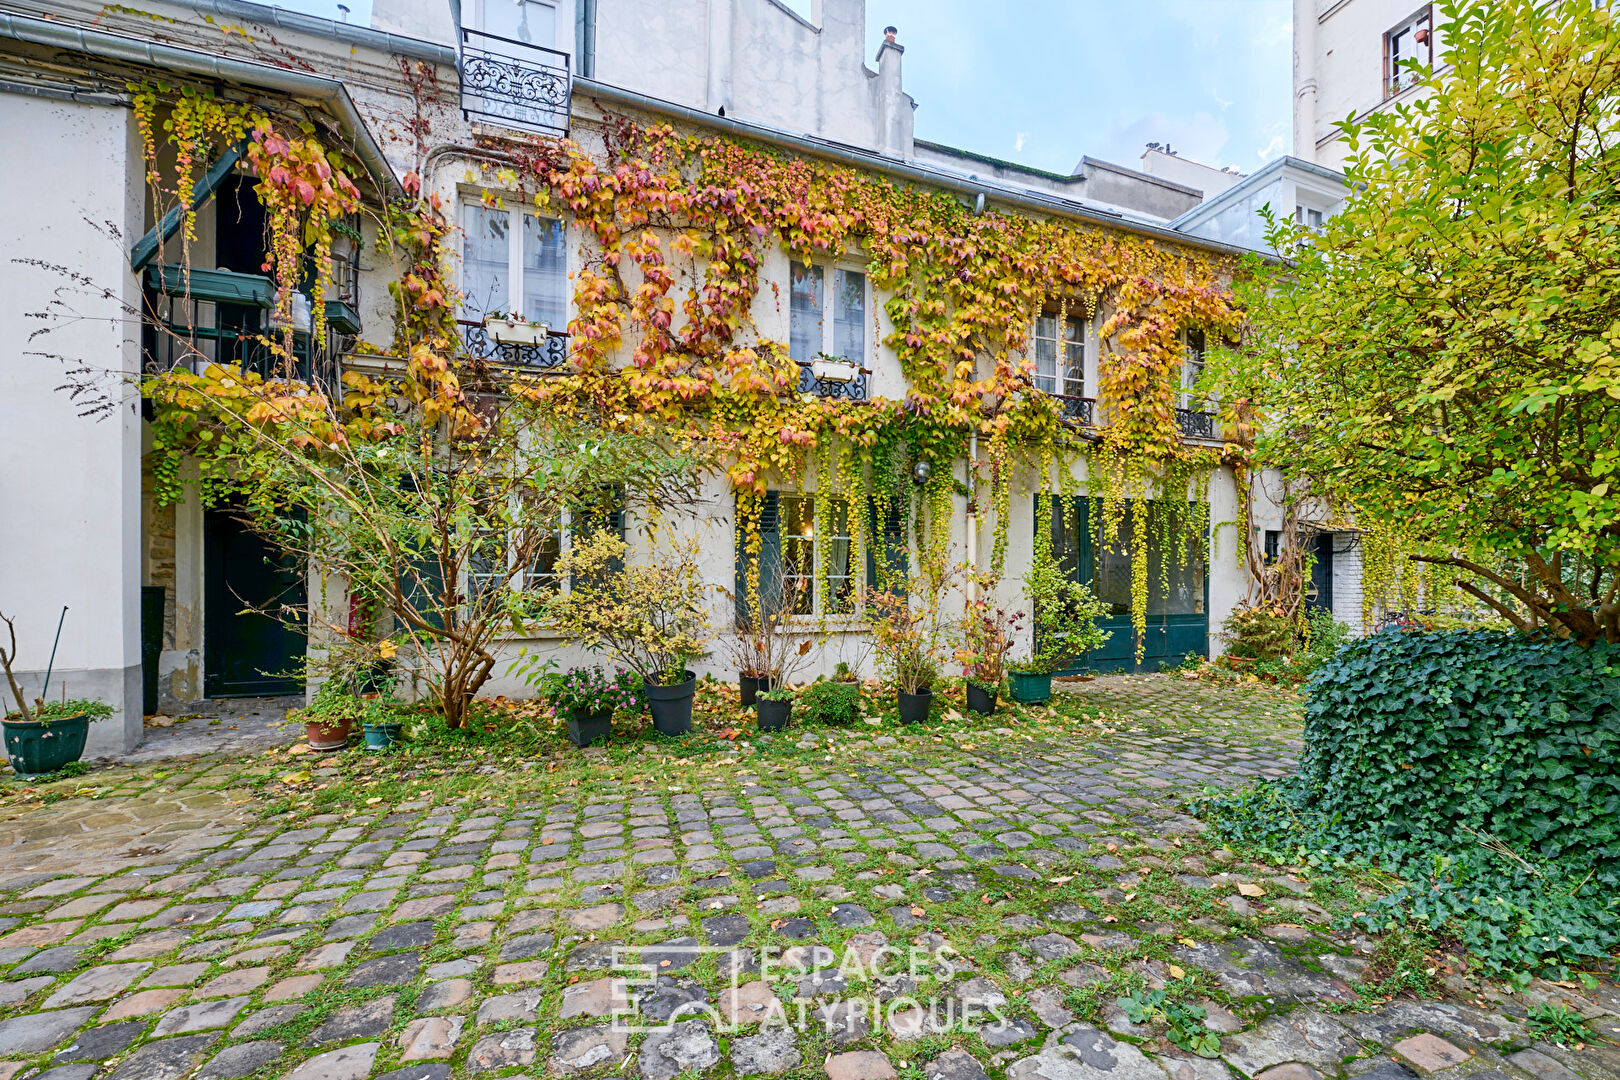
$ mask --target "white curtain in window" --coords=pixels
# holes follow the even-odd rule
[[[483,0],[484,9],[483,30],[487,33],[539,47],[556,48],[556,9],[554,4],[538,0]]]
[[[790,358],[798,363],[809,364],[823,349],[823,269],[819,266],[793,262],[790,277]]]
[[[508,273],[510,253],[509,216],[506,210],[474,204],[463,204],[462,227],[464,235],[463,268],[461,287],[465,295],[464,306],[467,317],[477,319],[491,312],[510,312]]]
[[[836,291],[834,309],[834,355],[862,367],[866,358],[865,335],[865,275],[857,271],[838,269],[835,275]]]

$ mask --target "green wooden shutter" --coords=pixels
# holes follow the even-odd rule
[[[781,572],[781,546],[779,520],[779,492],[768,491],[759,499],[759,516],[758,527],[760,539],[759,566],[759,588],[762,595],[768,596],[773,594],[779,583]],[[747,522],[740,501],[736,504],[735,523],[735,617],[739,623],[747,619],[750,608],[748,573],[749,569]]]
[[[866,585],[874,589],[898,588],[909,574],[909,550],[906,525],[904,499],[890,498],[882,507],[874,496],[868,504],[869,522],[866,556]],[[880,580],[880,566],[883,572]]]

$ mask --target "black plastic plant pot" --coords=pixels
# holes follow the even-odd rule
[[[932,690],[929,688],[913,694],[897,690],[899,717],[902,724],[915,724],[925,722],[929,715],[933,698]]]
[[[598,740],[606,741],[611,734],[612,711],[602,711],[593,713],[583,712],[571,713],[567,719],[567,728],[570,741],[577,747],[586,747]]]
[[[754,706],[757,701],[757,695],[775,688],[776,682],[775,677],[767,675],[763,677],[749,674],[739,673],[739,693],[740,705],[745,708]]]
[[[763,699],[757,701],[759,731],[779,731],[787,728],[790,722],[792,702]]]
[[[1026,704],[1040,704],[1045,702],[1051,697],[1051,683],[1052,677],[1050,673],[1036,673],[1012,672],[1009,676],[1011,695],[1016,701]]]
[[[970,711],[983,715],[991,715],[995,712],[999,691],[988,689],[970,682],[967,686],[966,693],[966,705]]]
[[[29,779],[54,773],[82,756],[87,738],[89,719],[86,715],[53,719],[47,723],[7,719],[3,720],[4,742],[7,755],[17,776]]]
[[[696,680],[695,673],[686,669],[684,682],[671,685],[660,685],[644,679],[644,686],[652,716],[654,728],[661,734],[668,736],[683,735],[690,731]]]

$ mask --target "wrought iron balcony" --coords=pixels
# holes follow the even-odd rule
[[[868,401],[868,379],[871,371],[860,367],[854,380],[844,381],[818,377],[813,370],[813,363],[801,361],[798,365],[800,369],[798,388],[799,394],[812,394],[819,397],[855,401]]]
[[[515,128],[564,137],[569,129],[571,86],[568,54],[463,27],[460,63],[460,106],[466,117],[492,120]]]
[[[1207,411],[1180,408],[1176,410],[1178,426],[1183,436],[1196,439],[1215,440],[1219,438],[1215,414]]]
[[[548,331],[544,340],[532,344],[500,341],[493,337],[482,321],[456,320],[462,329],[463,342],[467,355],[471,358],[501,365],[549,370],[563,365],[569,359],[568,334],[557,331]]]
[[[1061,418],[1088,426],[1096,426],[1096,402],[1094,398],[1051,393],[1048,395],[1059,403]]]

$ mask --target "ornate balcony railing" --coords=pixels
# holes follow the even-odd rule
[[[534,344],[497,341],[481,321],[457,320],[462,330],[463,343],[469,357],[495,364],[546,370],[559,367],[568,361],[568,334],[556,331],[548,331],[545,340]]]
[[[1219,437],[1215,413],[1192,409],[1178,408],[1176,412],[1178,426],[1183,436],[1198,439],[1215,440]]]
[[[463,27],[460,63],[460,106],[466,117],[489,119],[514,127],[555,136],[566,136],[569,126],[571,87],[568,54]]]
[[[1052,393],[1051,397],[1058,401],[1062,419],[1090,426],[1096,426],[1096,402],[1094,398]]]
[[[798,389],[799,394],[811,394],[825,398],[841,398],[852,401],[868,401],[868,378],[871,372],[865,368],[857,369],[857,377],[849,382],[816,377],[811,362],[799,362],[800,374]]]

